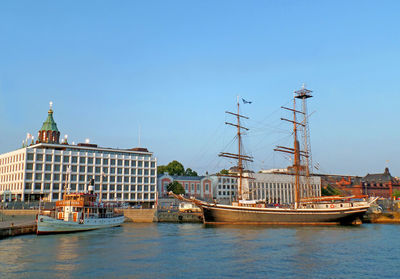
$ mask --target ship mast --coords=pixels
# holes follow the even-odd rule
[[[236,116],[237,124],[230,123],[225,121],[225,124],[233,126],[237,128],[238,148],[238,152],[237,154],[222,152],[218,156],[223,157],[230,158],[238,160],[237,168],[238,170],[238,175],[224,175],[222,176],[234,177],[238,178],[238,192],[237,199],[238,201],[242,200],[243,196],[243,191],[242,182],[244,177],[243,174],[244,167],[243,166],[243,161],[253,162],[252,157],[242,154],[242,129],[248,131],[249,129],[245,127],[241,126],[240,122],[241,118],[250,119],[246,116],[240,115],[240,108],[239,95],[237,98],[237,113],[227,111],[224,113],[230,114]]]
[[[308,119],[307,103],[307,99],[314,97],[311,95],[312,91],[305,88],[305,84],[303,84],[301,89],[294,92],[296,99],[301,100],[302,104],[303,119],[302,123],[304,124],[303,129],[303,147],[305,152],[308,156],[304,158],[305,164],[304,163],[305,170],[306,182],[306,186],[307,196],[310,197],[314,195],[314,194],[310,186],[310,176],[313,171],[312,159],[311,152],[310,135]]]
[[[277,146],[274,150],[280,152],[288,153],[293,155],[294,159],[292,168],[294,169],[295,178],[294,197],[294,205],[297,209],[302,196],[304,191],[300,186],[300,175],[306,175],[307,181],[306,189],[309,191],[309,186],[310,166],[310,155],[309,136],[306,100],[307,99],[313,96],[310,94],[312,91],[305,89],[303,84],[302,89],[294,92],[293,103],[293,109],[285,107],[281,107],[292,112],[293,112],[293,120],[282,118],[280,119],[289,122],[293,123],[293,130],[294,144],[293,148],[290,148],[281,146]],[[300,150],[300,145],[298,139],[298,128],[300,125],[303,129],[304,143],[304,151]],[[301,99],[303,102],[302,111],[296,110],[296,99]],[[297,114],[303,115],[303,122],[298,122],[297,118]],[[305,167],[301,163],[301,157],[305,157]],[[307,194],[310,196],[310,193]]]

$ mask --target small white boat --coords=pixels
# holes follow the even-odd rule
[[[97,201],[97,195],[90,193],[74,193],[64,195],[63,200],[57,201],[55,209],[48,211],[40,211],[37,218],[37,234],[44,234],[63,233],[84,231],[117,226],[121,225],[124,221],[124,216],[122,211],[119,211],[112,203],[104,204]]]

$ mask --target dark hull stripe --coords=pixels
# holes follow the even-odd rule
[[[286,225],[290,224],[297,225],[315,225],[338,224],[350,224],[364,215],[368,208],[347,209],[341,210],[325,210],[313,211],[291,210],[284,210],[274,211],[266,209],[261,211],[257,208],[230,208],[215,206],[210,206],[202,205],[201,207],[203,211],[203,221],[207,224],[257,224]]]

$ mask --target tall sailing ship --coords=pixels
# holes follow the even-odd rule
[[[293,165],[289,168],[294,178],[294,203],[287,207],[278,206],[269,208],[265,200],[249,200],[243,188],[243,180],[248,179],[254,179],[244,169],[244,162],[252,162],[253,158],[242,153],[242,134],[249,129],[241,125],[241,119],[249,119],[240,113],[239,97],[237,103],[237,113],[225,112],[236,117],[237,123],[225,123],[237,128],[238,150],[236,154],[222,152],[219,156],[237,160],[237,174],[232,174],[228,177],[235,177],[238,181],[238,189],[237,200],[228,205],[207,202],[192,198],[190,199],[171,193],[176,199],[190,201],[202,209],[203,222],[207,224],[254,224],[309,225],[346,224],[354,224],[363,216],[376,199],[365,196],[359,196],[343,197],[339,196],[319,197],[311,197],[304,193],[311,193],[309,184],[311,156],[309,140],[307,101],[312,96],[311,91],[303,87],[301,90],[295,91],[293,102],[293,108],[281,107],[293,113],[293,120],[280,118],[293,124],[293,147],[277,146],[276,151],[282,152],[293,155]],[[304,140],[303,149],[301,151],[298,136],[300,126],[302,130]],[[303,103],[301,110],[296,109],[296,104],[299,100]],[[307,182],[300,184],[300,180]],[[300,123],[299,118],[303,118]]]

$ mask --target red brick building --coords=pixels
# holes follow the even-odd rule
[[[368,174],[364,177],[352,176],[330,175],[320,175],[321,179],[322,187],[330,186],[340,190],[343,194],[348,195],[365,195],[381,197],[386,198],[391,198],[395,190],[400,190],[400,181],[396,178],[391,176],[388,168],[387,167],[383,173],[373,174]]]
[[[201,199],[212,200],[213,195],[212,188],[212,182],[210,178],[206,176],[172,176],[168,174],[162,174],[158,176],[158,189],[160,197],[164,197],[168,195],[167,192],[167,186],[174,181],[176,181],[182,185],[185,190],[186,196],[193,196]]]

